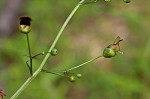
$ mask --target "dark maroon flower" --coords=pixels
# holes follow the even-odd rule
[[[2,91],[0,88],[0,99],[3,99],[4,96],[6,96]]]
[[[19,27],[22,33],[28,34],[31,30],[31,23],[32,19],[30,17],[24,16],[22,16],[18,19],[20,20]]]

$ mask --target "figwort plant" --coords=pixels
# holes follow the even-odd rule
[[[55,56],[57,55],[57,49],[55,49],[55,46],[59,39],[63,31],[67,25],[68,23],[79,8],[81,6],[85,4],[88,4],[95,3],[99,0],[90,1],[84,0],[79,0],[79,2],[72,11],[62,26],[60,30],[57,35],[52,44],[47,52],[43,52],[36,55],[32,55],[30,45],[29,38],[29,34],[31,30],[31,23],[32,19],[30,17],[24,16],[20,17],[19,19],[20,21],[19,26],[21,33],[25,34],[27,39],[28,50],[29,54],[29,60],[26,61],[27,66],[29,70],[31,76],[26,80],[24,84],[16,91],[10,99],[15,99],[32,81],[40,72],[43,72],[57,75],[65,77],[72,82],[75,82],[77,78],[78,79],[82,77],[82,74],[78,73],[72,73],[71,71],[78,68],[83,66],[101,57],[107,58],[111,58],[115,56],[117,52],[120,52],[120,48],[119,44],[122,39],[118,36],[113,43],[109,45],[109,46],[105,48],[102,54],[103,55],[98,55],[97,57],[93,58],[92,59],[85,62],[76,66],[74,66],[70,68],[62,70],[56,71],[52,71],[44,70],[43,68],[46,62],[50,55]],[[33,73],[33,66],[32,62],[34,58],[40,55],[44,55],[45,53],[45,56],[39,67]],[[129,0],[122,0],[126,3],[128,3],[131,1]],[[105,0],[106,2],[110,2],[112,0]]]

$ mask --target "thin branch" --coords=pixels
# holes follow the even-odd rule
[[[32,60],[31,49],[29,39],[28,33],[27,35],[26,33],[28,47],[29,54],[30,62],[30,69],[29,67],[31,76],[33,75],[32,71],[33,73],[32,66]]]
[[[66,72],[76,69],[85,65],[91,62],[92,62],[97,59],[101,57],[104,57],[100,55],[100,56],[97,57],[85,62],[81,64],[70,68],[64,71],[66,71]]]

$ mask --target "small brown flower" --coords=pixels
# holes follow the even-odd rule
[[[0,88],[0,99],[3,99],[4,96],[6,96],[2,91]]]
[[[20,20],[19,27],[22,33],[27,34],[31,31],[31,23],[32,19],[30,17],[24,16],[22,16],[18,19]]]

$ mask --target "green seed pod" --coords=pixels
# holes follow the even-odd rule
[[[109,46],[105,48],[103,52],[103,56],[106,58],[110,58],[115,56],[117,52],[120,52],[120,48],[119,43],[120,42],[124,39],[122,39],[118,36],[115,40],[114,43],[109,45]],[[121,52],[121,53],[122,53],[123,52]]]
[[[30,17],[22,16],[18,19],[20,20],[19,27],[21,32],[25,34],[28,34],[31,30],[31,21],[32,21]]]
[[[111,0],[105,0],[105,2],[111,2]]]
[[[103,56],[106,58],[110,58],[115,56],[116,54],[116,52],[111,48],[105,48],[103,52]]]
[[[69,79],[71,82],[75,82],[76,80],[75,75],[74,77],[73,75],[69,77]]]
[[[132,1],[130,0],[122,0],[126,3],[130,3]]]
[[[57,49],[52,49],[52,51],[50,52],[52,56],[56,56],[57,54]]]
[[[81,75],[80,73],[75,75],[79,78],[83,77],[82,76],[82,74]]]

